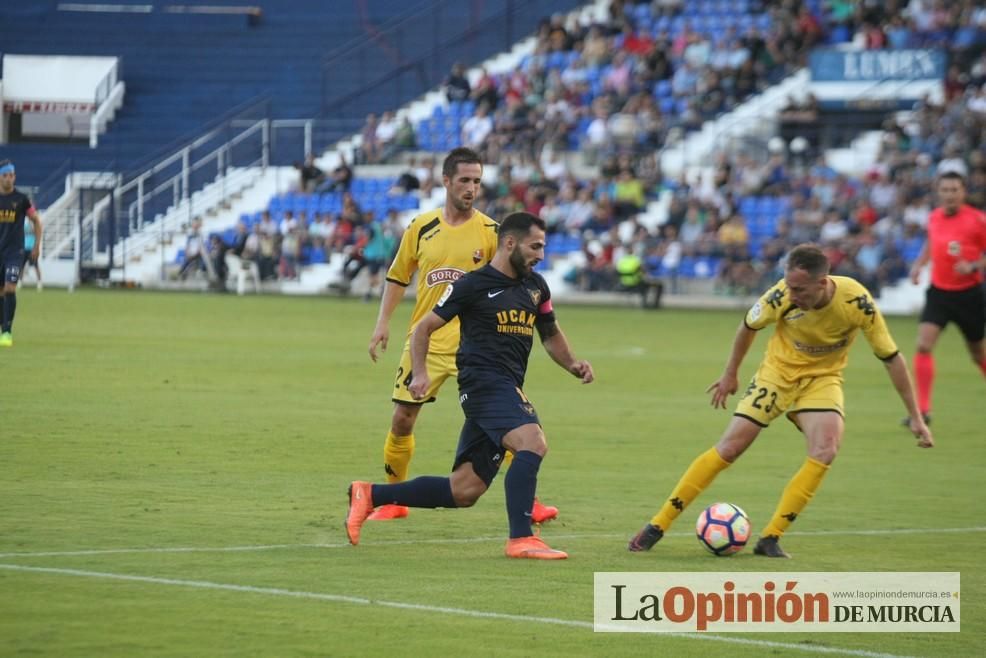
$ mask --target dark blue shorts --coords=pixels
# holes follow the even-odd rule
[[[506,451],[502,444],[503,437],[518,427],[533,423],[540,425],[536,410],[521,389],[508,382],[494,380],[472,390],[460,390],[460,402],[466,417],[460,436],[453,471],[463,463],[471,463],[477,475],[488,485],[495,478]]]
[[[14,284],[18,282],[24,258],[24,252],[21,248],[0,253],[0,273],[3,277],[3,283]]]

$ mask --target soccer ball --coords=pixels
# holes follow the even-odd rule
[[[696,527],[696,532],[699,542],[708,550],[717,556],[728,556],[739,552],[747,543],[751,534],[750,520],[744,511],[738,506],[728,503],[715,503],[702,511],[697,520]]]

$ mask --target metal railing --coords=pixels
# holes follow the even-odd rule
[[[109,174],[109,181],[102,176],[83,178],[75,173],[65,182],[74,165],[69,160],[48,178],[42,191],[44,203],[39,202],[39,207],[50,207],[51,211],[45,213],[45,231],[46,259],[76,259],[79,265],[88,264],[109,267],[115,266],[114,250],[120,240],[143,230],[176,208],[182,209],[186,221],[228,198],[227,184],[241,190],[239,183],[230,183],[229,171],[268,166],[270,144],[269,101],[263,99],[241,106],[212,124],[205,134],[172,146],[171,152],[128,175]],[[195,194],[211,184],[215,191],[206,197]],[[255,117],[242,126],[245,115]],[[71,188],[59,196],[64,188]]]

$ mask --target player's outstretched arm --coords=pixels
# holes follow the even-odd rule
[[[564,334],[556,322],[539,327],[542,343],[547,353],[557,364],[570,373],[581,379],[584,384],[594,382],[594,372],[591,365],[588,361],[576,359]]]
[[[412,366],[412,380],[408,389],[414,399],[419,400],[425,397],[430,387],[430,379],[426,366],[431,334],[448,322],[432,311],[423,317],[415,326],[411,336],[410,347]]]
[[[396,307],[403,297],[407,288],[387,280],[381,302],[378,317],[369,345],[369,354],[372,361],[376,362],[378,358],[377,347],[381,347],[381,352],[386,351],[389,335],[389,321]]]
[[[706,393],[712,393],[710,404],[715,408],[725,408],[728,396],[736,392],[738,388],[738,372],[743,360],[754,340],[757,332],[746,326],[745,322],[741,322],[735,335],[729,359],[721,376],[707,388]]]
[[[891,380],[906,408],[909,416],[909,427],[918,439],[917,447],[930,448],[934,446],[934,441],[932,435],[919,410],[912,382],[903,354],[897,353],[894,357],[883,362]]]

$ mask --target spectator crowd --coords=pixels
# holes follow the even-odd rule
[[[971,203],[983,208],[986,178],[986,10],[973,1],[889,0],[879,3],[842,0],[655,0],[651,2],[611,1],[607,21],[584,24],[575,17],[553,16],[541,24],[532,53],[506,74],[482,70],[471,79],[459,64],[452,68],[444,85],[448,103],[416,126],[392,112],[367,116],[357,158],[360,164],[404,162],[404,169],[390,193],[427,198],[440,181],[433,154],[462,144],[478,150],[488,165],[480,209],[497,218],[522,209],[545,218],[554,244],[579,253],[569,278],[586,291],[618,286],[618,261],[629,253],[643,261],[650,275],[666,278],[673,293],[682,278],[705,273],[722,293],[750,293],[779,278],[784,254],[796,242],[815,241],[823,245],[837,273],[856,277],[875,291],[901,278],[922,244],[926,218],[933,205],[932,182],[941,170],[958,170],[967,176]],[[910,111],[890,115],[884,123],[879,158],[860,178],[838,173],[811,143],[777,140],[760,147],[721,151],[708,176],[670,179],[660,170],[659,150],[804,65],[813,46],[847,42],[858,48],[940,47],[949,49],[951,65],[946,78],[944,103],[925,98]],[[346,253],[347,271],[359,273],[361,260],[378,260],[378,244],[366,251],[378,236],[399,236],[397,213],[362,209],[349,192],[354,172],[345,162],[327,176],[310,161],[298,164],[302,192],[342,194],[341,210],[311,214],[273,207],[252,227],[241,225],[229,251],[256,264],[261,278],[297,276],[297,264],[313,253]],[[638,214],[665,191],[671,198],[666,224],[656,227],[642,225]],[[812,125],[818,108],[811,101],[791,107],[786,119]],[[575,150],[596,175],[577,177],[570,165]]]

